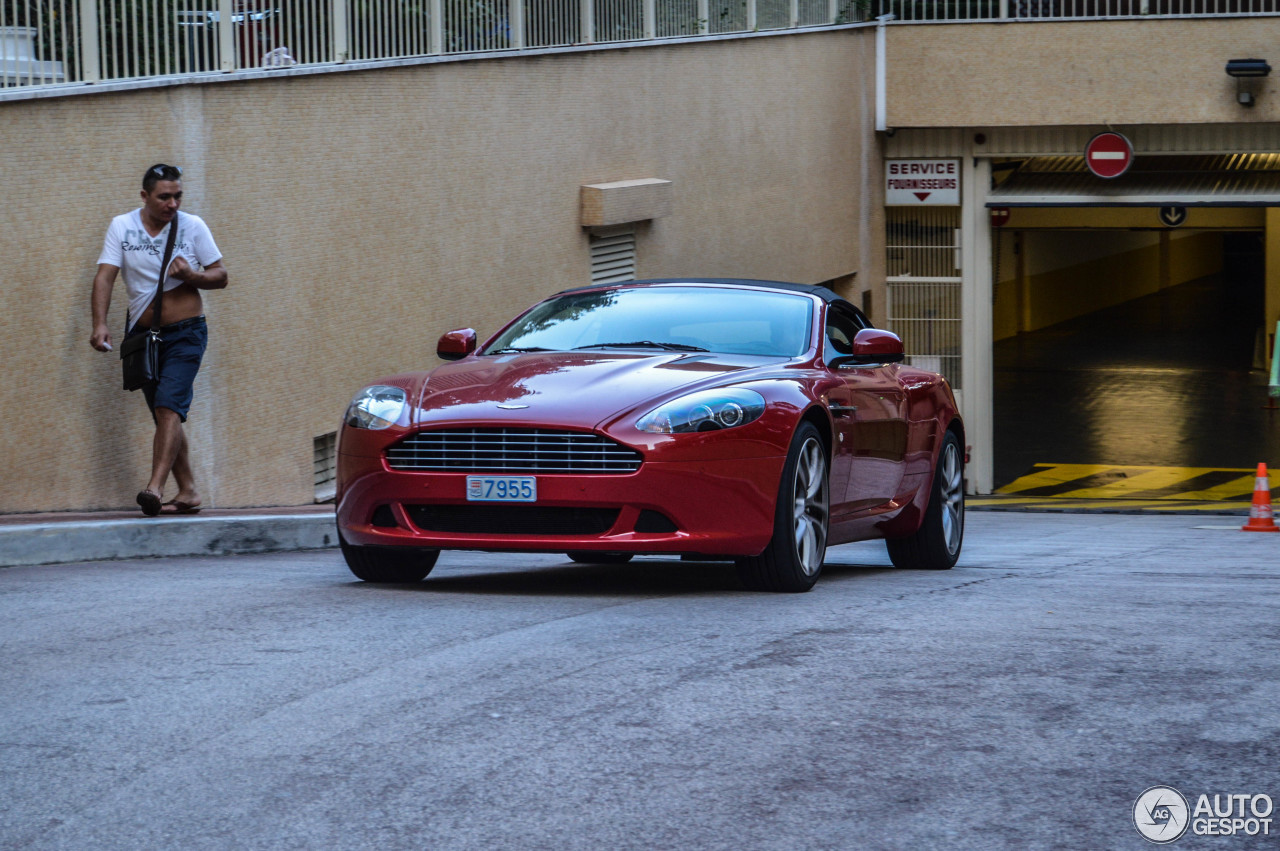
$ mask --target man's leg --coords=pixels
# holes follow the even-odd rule
[[[178,492],[174,498],[175,502],[190,507],[198,506],[202,502],[195,486],[194,474],[189,462],[188,447],[188,441],[185,435],[185,430],[180,425],[180,444],[172,466],[172,476],[178,488]]]
[[[183,473],[187,478],[190,485],[190,469],[185,450],[186,443],[182,420],[176,412],[164,407],[156,407],[155,412],[156,429],[153,445],[153,463],[151,477],[146,489],[157,495],[162,495],[164,485],[181,454],[183,460]],[[175,473],[175,479],[180,474]]]

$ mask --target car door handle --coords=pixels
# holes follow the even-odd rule
[[[847,406],[831,403],[828,407],[832,414],[836,416],[842,416],[856,413],[858,409],[856,406]]]

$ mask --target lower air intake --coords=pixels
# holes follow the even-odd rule
[[[471,534],[523,536],[577,536],[600,535],[609,531],[617,521],[619,509],[534,506],[412,505],[405,508],[414,525],[425,531]]]

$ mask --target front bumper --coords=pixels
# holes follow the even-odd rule
[[[416,546],[429,548],[538,552],[585,551],[732,556],[753,556],[764,550],[773,534],[776,498],[785,456],[725,460],[644,463],[637,472],[623,475],[538,474],[536,515],[523,503],[467,502],[465,472],[392,472],[379,457],[339,454],[339,476],[343,485],[337,508],[338,525],[347,543],[360,546]],[[608,526],[602,532],[540,526],[539,518],[558,513],[568,516],[589,512]],[[464,531],[423,528],[425,515],[448,514]]]

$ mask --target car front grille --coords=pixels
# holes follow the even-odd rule
[[[578,536],[601,535],[609,531],[616,522],[620,513],[619,509],[541,506],[525,506],[504,504],[500,506],[492,505],[407,505],[406,511],[412,523],[424,531],[466,534],[543,536],[550,535]]]
[[[443,471],[466,472],[622,474],[638,471],[642,460],[641,453],[596,434],[539,429],[494,428],[419,431],[406,437],[386,450],[388,465],[396,471]]]

